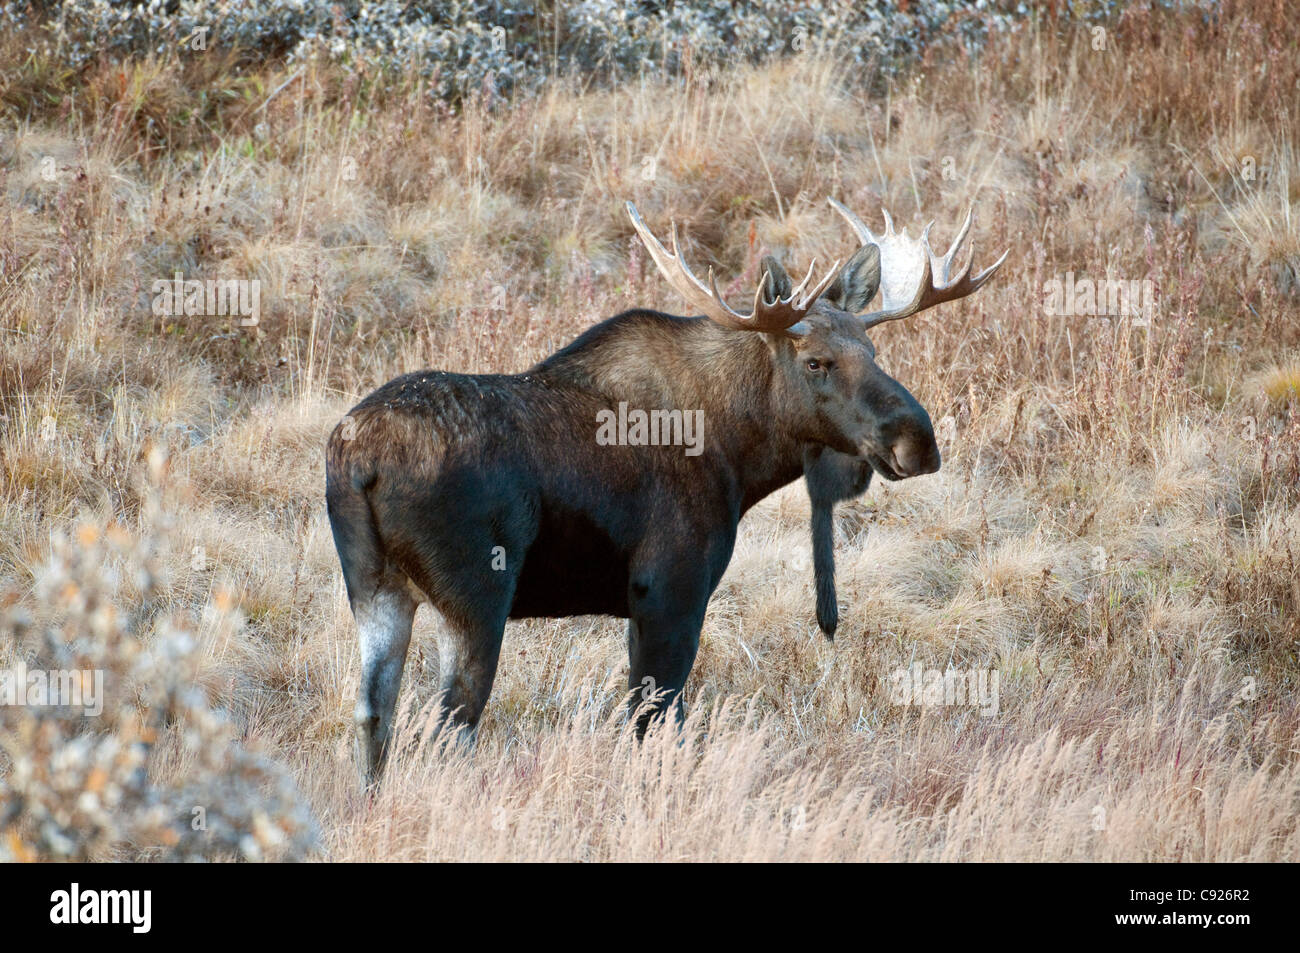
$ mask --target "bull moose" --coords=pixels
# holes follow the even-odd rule
[[[835,630],[829,511],[835,501],[864,491],[873,471],[893,481],[939,470],[940,458],[929,415],[910,392],[878,367],[867,329],[973,293],[1007,257],[975,275],[956,262],[971,224],[970,212],[946,255],[934,254],[925,229],[917,239],[895,230],[887,212],[880,235],[832,198],[862,243],[846,263],[812,284],[815,262],[797,287],[777,261],[766,257],[749,314],[732,310],[710,274],[706,285],[683,260],[674,224],[670,254],[627,203],[633,227],[663,275],[699,317],[681,317],[646,309],[627,310],[591,328],[523,374],[501,375],[423,371],[393,379],[362,400],[333,432],[327,445],[326,498],[330,522],[359,636],[362,672],[355,714],[364,768],[371,783],[380,776],[416,607],[426,600],[439,611],[440,719],[473,733],[490,694],[507,619],[602,614],[628,619],[629,688],[653,687],[657,699],[636,712],[638,733],[671,707],[680,719],[679,695],[693,665],[708,601],[729,563],[741,515],[768,494],[804,475],[812,498],[819,623]],[[698,421],[695,447],[680,446],[686,421]],[[863,313],[879,291],[880,308]]]

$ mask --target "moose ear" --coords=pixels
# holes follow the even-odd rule
[[[878,290],[881,278],[879,247],[873,244],[862,245],[843,267],[835,280],[823,296],[831,305],[852,314],[863,313]]]
[[[778,260],[770,254],[762,258],[760,264],[760,281],[764,280],[764,275],[771,275],[764,290],[764,298],[768,303],[772,303],[779,299],[787,299],[793,291],[793,284],[788,274]]]

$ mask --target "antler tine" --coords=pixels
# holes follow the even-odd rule
[[[995,263],[981,272],[971,279],[972,290],[976,290],[980,287],[997,271],[1007,258],[1010,250],[1008,249]]]
[[[751,313],[757,313],[760,307],[762,307],[766,300],[765,292],[772,281],[772,276],[768,270],[764,269],[755,292],[754,302]]]
[[[770,273],[765,271],[755,296],[754,315],[786,309],[792,309],[802,315],[807,313],[811,306],[830,286],[838,275],[840,260],[836,261],[823,279],[810,291],[805,294],[804,290],[815,273],[816,263],[814,258],[804,278],[792,292],[788,298],[778,299],[770,304],[766,301],[764,290],[771,281]],[[786,330],[797,335],[806,333],[806,328],[797,321]]]
[[[790,296],[790,301],[796,301],[801,300],[801,296],[814,274],[817,259],[813,259],[805,276],[802,280],[793,290]],[[832,269],[832,274],[835,270],[836,269]]]
[[[969,232],[973,219],[973,207],[968,207],[967,213],[957,234],[950,245],[945,257],[950,265],[956,252],[965,240]],[[974,242],[970,244],[971,253],[967,262],[967,266],[964,270],[968,271],[973,261]]]
[[[877,239],[868,226],[854,213],[834,198],[828,196],[828,203],[843,217],[858,236],[862,244],[877,244]],[[887,230],[891,227],[892,223],[887,212],[882,208],[885,215]]]
[[[645,225],[633,203],[627,202],[626,207],[634,229],[664,277],[687,302],[692,307],[698,309],[712,320],[729,327],[745,328],[744,318],[725,304],[720,295],[710,294],[709,290],[694,274],[686,264],[680,250],[675,222],[670,233],[673,250],[672,255]]]
[[[735,322],[745,322],[745,316],[734,310],[727,304],[718,290],[713,268],[709,266],[707,287],[698,278],[690,267],[680,249],[676,225],[674,221],[671,225],[671,235],[673,247],[673,259],[692,288],[708,295],[708,300],[704,302],[706,314],[710,312],[714,307],[719,308],[726,316],[727,326],[739,326]]]
[[[929,235],[933,222],[927,223],[917,239],[908,238],[906,231],[896,232],[888,211],[881,208],[886,225],[884,234],[878,236],[852,212],[833,198],[828,198],[829,203],[844,217],[863,243],[876,245],[880,252],[881,281],[880,288],[882,308],[860,317],[866,327],[907,317],[946,301],[964,297],[979,289],[1007,258],[1007,251],[990,267],[972,277],[970,273],[974,258],[973,242],[967,247],[966,242],[973,219],[973,209],[969,209],[957,235],[944,255],[937,255],[930,246]],[[964,247],[971,249],[963,265],[954,271],[954,266]]]
[[[796,304],[798,308],[806,312],[816,300],[829,289],[839,274],[841,260],[837,259],[832,264],[827,273],[819,283],[805,295],[803,301]],[[811,277],[816,263],[814,259],[804,280],[791,296],[792,301],[798,298],[799,293]]]
[[[886,235],[894,235],[893,221],[888,211],[882,207],[882,212],[886,225]]]
[[[815,262],[802,282],[788,298],[767,302],[764,292],[771,282],[771,276],[765,271],[759,282],[751,315],[742,315],[727,305],[718,289],[713,269],[709,270],[707,287],[691,270],[680,250],[675,223],[671,227],[672,255],[645,225],[633,203],[627,201],[626,206],[634,228],[664,276],[692,307],[699,309],[709,319],[728,328],[798,336],[807,330],[800,323],[818,297],[828,289],[838,273],[838,262],[828,275],[809,292],[803,293],[814,272]]]

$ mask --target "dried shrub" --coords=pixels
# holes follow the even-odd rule
[[[22,703],[0,705],[0,831],[0,860],[93,860],[123,857],[174,860],[230,858],[296,860],[306,856],[316,841],[316,824],[288,774],[270,758],[241,743],[233,722],[197,687],[200,631],[207,628],[218,638],[240,624],[229,594],[218,592],[200,621],[193,613],[160,611],[153,601],[159,590],[171,519],[161,510],[156,482],[148,486],[138,534],[116,523],[83,522],[71,537],[60,534],[34,586],[35,606],[29,609],[11,596],[0,615],[0,640],[11,648],[9,680],[31,672]],[[39,687],[56,680],[45,673],[82,673],[81,694],[58,696]],[[163,469],[160,452],[151,462],[155,482]]]

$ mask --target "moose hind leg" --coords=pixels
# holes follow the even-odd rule
[[[379,778],[386,757],[393,715],[417,606],[403,580],[401,584],[378,588],[370,596],[355,601],[353,608],[358,627],[361,661],[361,677],[355,712],[356,727],[367,784],[374,784]]]
[[[453,623],[450,619],[438,635],[441,701],[440,726],[446,730],[465,729],[460,737],[461,742],[472,743],[482,714],[492,690],[504,633],[505,619],[503,612],[499,619],[482,620],[472,623]]]

